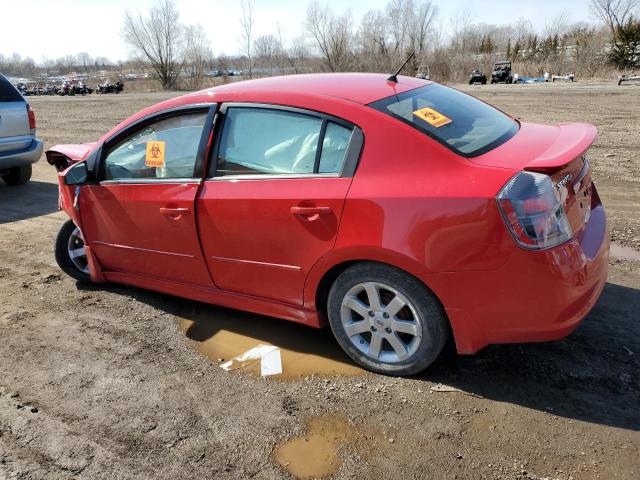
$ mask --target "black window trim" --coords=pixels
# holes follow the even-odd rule
[[[447,148],[447,149],[460,156],[468,159],[480,156],[491,151],[505,143],[516,135],[520,128],[520,122],[501,110],[486,102],[466,93],[451,87],[445,87],[459,92],[485,104],[508,117],[514,121],[515,132],[511,130],[507,132],[497,139],[483,147],[471,153],[462,152],[452,146],[443,139],[439,138],[431,132],[417,124],[399,115],[395,114],[389,110],[384,110],[379,106],[394,98],[398,101],[403,97],[416,92],[418,90],[425,89],[433,85],[439,85],[432,83],[402,92],[396,95],[392,95],[367,104],[367,106],[376,110],[411,127]]]
[[[364,134],[358,126],[346,120],[322,112],[296,107],[276,104],[244,102],[225,102],[220,105],[214,130],[214,145],[210,152],[208,168],[205,174],[205,180],[215,180],[219,181],[226,180],[250,180],[271,179],[278,180],[306,178],[310,179],[319,178],[348,178],[354,176],[364,148]],[[244,174],[217,176],[217,162],[227,110],[231,108],[247,108],[282,111],[294,113],[317,118],[322,120],[322,124],[314,164],[314,172],[318,170],[324,139],[328,122],[331,122],[352,130],[352,135],[346,151],[342,171],[338,173],[311,173],[289,174]]]
[[[199,183],[203,178],[208,145],[211,137],[219,103],[197,103],[170,108],[147,115],[133,122],[104,141],[102,145],[86,160],[89,172],[94,172],[95,183],[104,184],[118,184],[139,185],[161,183]],[[206,113],[207,113],[197,151],[192,178],[145,178],[121,179],[105,180],[105,160],[111,147],[136,131],[150,124],[169,118],[192,113]]]

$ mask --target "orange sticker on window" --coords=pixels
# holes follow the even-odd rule
[[[146,151],[145,166],[152,168],[160,168],[164,167],[165,161],[165,141],[152,141],[146,143]]]
[[[453,123],[451,119],[443,115],[437,111],[431,108],[423,108],[413,112],[413,115],[425,121],[434,127],[438,128],[448,124]]]

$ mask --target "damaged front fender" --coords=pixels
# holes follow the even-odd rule
[[[84,240],[86,256],[91,280],[97,283],[105,281],[100,263],[95,256],[90,245],[89,239],[85,236],[80,211],[79,202],[82,191],[87,186],[77,185],[67,185],[65,181],[65,176],[68,170],[72,168],[77,162],[73,162],[63,170],[58,172],[59,209],[65,212],[78,228],[79,228]]]

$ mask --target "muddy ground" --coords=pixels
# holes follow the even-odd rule
[[[56,211],[57,190],[54,169],[42,161],[35,166],[33,182],[21,188],[0,187],[0,479],[134,478],[138,479],[269,478],[327,474],[337,478],[640,479],[640,239],[640,87],[577,83],[568,85],[494,86],[464,88],[515,115],[530,121],[587,121],[597,125],[601,133],[591,155],[595,178],[612,221],[612,235],[617,243],[611,263],[609,281],[597,306],[574,334],[562,342],[532,345],[493,346],[467,358],[448,352],[430,369],[416,378],[402,379],[365,374],[344,358],[327,332],[123,286],[77,284],[57,269],[51,247],[64,215]],[[39,120],[39,133],[47,145],[91,141],[130,114],[171,94],[127,94],[78,98],[30,98]],[[283,366],[289,378],[264,380],[248,371],[224,372],[217,363],[260,343],[279,345],[283,350]]]

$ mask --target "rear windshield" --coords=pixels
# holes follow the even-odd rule
[[[14,102],[23,101],[23,98],[17,90],[4,76],[0,75],[0,102]]]
[[[487,152],[506,142],[517,133],[519,125],[516,121],[498,110],[479,100],[453,89],[436,84],[432,84],[377,101],[369,105],[406,123],[436,140],[464,157],[475,157]]]

